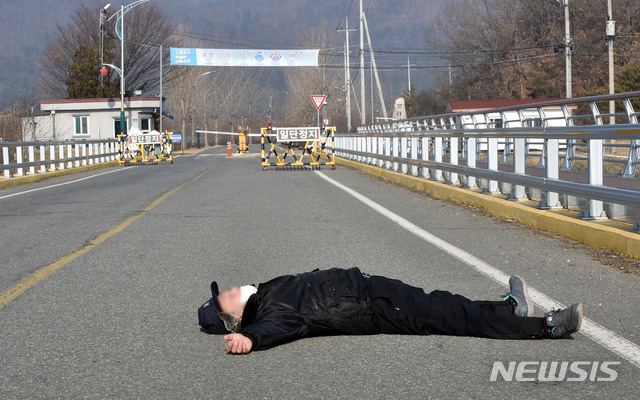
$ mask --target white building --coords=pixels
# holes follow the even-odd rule
[[[78,99],[44,100],[39,101],[41,112],[25,123],[24,140],[39,140],[100,139],[115,138],[120,132],[120,98],[101,98],[99,99]],[[160,107],[160,97],[132,97],[125,99],[125,115],[128,131],[135,127],[145,133],[159,128],[154,126],[154,113],[157,113]]]

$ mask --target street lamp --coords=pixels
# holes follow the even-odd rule
[[[111,21],[114,17],[118,16],[115,27],[115,31],[121,42],[121,67],[119,68],[115,67],[114,65],[103,63],[100,72],[103,76],[109,71],[104,67],[108,66],[115,70],[120,76],[121,105],[120,128],[121,132],[120,137],[121,141],[127,134],[124,107],[125,82],[124,71],[124,16],[135,7],[150,0],[138,0],[126,6],[126,8],[122,2],[120,10],[109,17],[108,21]],[[103,9],[106,10],[107,6]]]
[[[198,118],[197,120],[198,108],[198,102],[196,98],[196,87],[197,79],[203,76],[205,76],[214,72],[216,71],[214,70],[199,74],[194,80],[193,86],[194,100],[195,107],[194,114],[194,131],[196,132],[197,138],[197,146],[198,150],[200,148],[200,144],[199,135],[197,132]]]
[[[104,28],[106,17],[106,13],[107,9],[111,6],[111,3],[107,3],[100,11],[100,65],[103,65],[104,61],[104,37],[105,33]],[[101,73],[100,79],[101,90],[103,86],[103,76]]]

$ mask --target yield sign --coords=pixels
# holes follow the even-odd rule
[[[311,97],[315,105],[318,110],[322,107],[323,104],[326,99],[326,96],[322,95],[311,95]]]

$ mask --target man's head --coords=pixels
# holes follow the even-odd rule
[[[219,292],[217,283],[215,281],[211,283],[212,298],[201,306],[198,311],[199,321],[200,325],[205,332],[213,334],[221,334],[239,331],[241,324],[241,320],[246,301],[243,297],[241,288],[235,287]]]
[[[217,297],[220,305],[220,311],[234,316],[238,318],[242,318],[242,313],[244,306],[241,296],[241,291],[239,287],[233,287],[233,288],[225,290],[219,293]]]

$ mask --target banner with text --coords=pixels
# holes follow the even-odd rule
[[[284,67],[288,66],[299,67],[317,67],[319,50],[315,49],[295,50],[265,50],[233,49],[209,49],[187,48],[170,48],[171,65],[212,66],[239,66],[256,67],[263,66]]]

